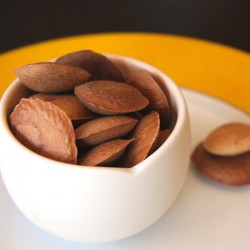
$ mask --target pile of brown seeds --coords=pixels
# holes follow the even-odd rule
[[[148,73],[141,70],[131,72],[124,76],[115,64],[104,55],[88,50],[83,50],[64,55],[53,62],[43,62],[25,65],[13,70],[23,84],[34,92],[31,96],[21,99],[14,109],[10,116],[10,124],[12,132],[21,143],[33,151],[48,158],[63,162],[88,166],[104,166],[131,167],[142,161],[159,147],[167,138],[171,132],[169,127],[171,114],[168,100],[156,80]]]
[[[192,159],[196,166],[202,174],[213,180],[227,185],[240,186],[250,184],[250,124],[245,124],[234,122],[231,123],[223,124],[211,132],[203,142],[196,147],[192,155]]]

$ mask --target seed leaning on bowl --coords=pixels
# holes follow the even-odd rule
[[[168,101],[165,95],[158,84],[157,83],[150,74],[140,70],[132,72],[126,77],[126,82],[133,86],[137,88],[142,92],[144,96],[148,98],[149,102],[148,109],[156,111],[159,113],[161,121],[161,127],[165,129],[168,125],[170,121],[170,110]]]
[[[56,60],[57,63],[68,64],[70,65],[79,67],[91,73],[91,77],[90,80],[104,80],[102,79],[114,81],[123,82],[123,78],[121,73],[115,64],[114,64],[105,56],[99,53],[89,50],[80,50],[82,51],[78,51],[64,55],[60,57]]]
[[[195,165],[200,172],[207,177],[213,180],[227,185],[236,186],[240,186],[250,184],[250,124],[234,123],[236,122],[224,124],[215,129],[205,138],[203,142],[199,143],[192,154],[192,159]]]
[[[21,100],[16,106],[10,116],[10,126],[13,133],[19,141],[30,149],[39,154],[54,160],[81,165],[102,166],[132,167],[141,162],[162,145],[171,133],[171,111],[168,100],[157,81],[149,73],[142,71],[135,72],[124,76],[115,64],[105,56],[89,50],[83,50],[64,55],[53,62],[44,62],[27,65],[20,67],[14,71],[26,87],[33,90],[33,94]]]
[[[171,134],[171,130],[168,128],[164,129],[163,129],[159,131],[154,147],[154,150],[158,149],[167,139],[170,135]]]

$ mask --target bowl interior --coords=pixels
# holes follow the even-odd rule
[[[185,102],[181,93],[179,89],[173,81],[166,74],[154,67],[148,64],[135,59],[123,56],[116,55],[110,54],[104,54],[113,62],[114,62],[121,72],[124,77],[129,73],[140,69],[146,71],[152,75],[157,82],[167,97],[171,110],[171,121],[169,127],[172,131],[170,136],[167,141],[172,141],[171,137],[173,137],[178,133],[179,127],[183,122],[185,118]],[[8,121],[9,116],[15,106],[23,97],[27,97],[34,93],[33,91],[29,89],[21,83],[19,79],[15,79],[10,85],[5,92],[2,98],[1,103],[1,109],[0,111],[2,123],[4,126],[5,132],[11,137],[13,141],[19,144],[19,141],[15,138],[10,129]],[[135,167],[129,168],[121,169],[121,171],[135,171],[132,169],[142,164],[137,164]],[[20,145],[23,150],[30,150],[22,145]],[[163,147],[170,142],[167,142],[160,147]],[[41,155],[34,154],[39,157]],[[100,167],[103,168],[110,168],[108,167]],[[31,150],[32,155],[34,153]],[[146,158],[144,161],[148,159]]]

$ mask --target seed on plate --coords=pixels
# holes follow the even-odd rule
[[[203,144],[205,149],[209,152],[218,155],[222,155],[227,156],[240,154],[245,152],[250,151],[250,126],[249,124],[245,124],[233,122],[234,123],[230,123],[224,124],[220,126],[211,132],[204,141]]]
[[[231,156],[221,156],[212,154],[206,151],[202,143],[199,143],[192,154],[192,160],[198,170],[205,176],[213,180],[226,185],[236,186],[240,186],[250,184],[250,151],[242,154]]]

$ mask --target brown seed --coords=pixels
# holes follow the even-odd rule
[[[72,124],[65,112],[51,103],[43,101],[39,99],[29,99],[23,98],[11,114],[10,121],[12,132],[21,143],[33,151],[43,156],[59,161],[69,163],[76,163],[77,153],[77,149],[75,143],[75,138]]]
[[[37,98],[41,99],[45,101],[49,101],[60,108],[61,109],[66,113],[73,123],[75,125],[81,124],[83,122],[97,117],[97,115],[86,108],[82,105],[78,98],[74,95],[65,95],[39,94],[35,94],[29,97],[32,98]]]
[[[30,64],[15,69],[14,72],[17,75],[24,85],[33,90],[38,92],[57,93],[72,90],[74,89],[74,87],[85,82],[89,79],[91,75],[85,70],[81,68],[69,65],[62,64],[49,62]]]
[[[64,95],[62,94],[56,94],[40,93],[34,93],[36,94],[31,94],[33,95],[29,96],[29,98],[34,99],[38,98],[39,99],[45,101],[52,101],[58,98],[60,98]]]
[[[160,116],[161,124],[161,128],[166,128],[169,123],[170,119],[170,109],[167,98],[156,81],[153,78],[150,74],[144,71],[138,70],[140,71],[135,71],[130,73],[127,77],[125,82],[139,89],[145,97],[147,97],[150,102],[149,107],[150,110],[153,110],[158,112]]]
[[[92,74],[91,80],[104,80],[123,81],[123,78],[118,68],[105,56],[101,54],[94,52],[90,50],[82,50],[76,52],[70,53],[58,58],[56,62],[60,63],[69,64],[71,65],[80,67],[86,70]]]
[[[83,106],[77,97],[73,95],[70,95],[66,96],[66,94],[63,98],[59,98],[52,101],[51,102],[55,105],[62,109],[68,116],[72,121],[75,125],[76,122],[78,124],[84,121],[85,121],[96,118],[98,116]]]
[[[250,125],[246,124],[236,123],[229,123],[220,126],[211,132],[204,141],[203,144],[205,149],[209,152],[218,155],[222,155],[227,156],[240,154],[245,152],[250,151]]]
[[[156,141],[154,148],[154,150],[158,149],[167,139],[170,135],[171,134],[171,130],[169,129],[163,129],[165,130],[160,130],[158,135]]]
[[[146,107],[149,103],[148,99],[143,96],[139,90],[127,84],[118,82],[108,81],[93,81],[75,87],[75,93],[80,100],[86,107],[94,112],[105,115],[109,115],[122,114],[133,112],[140,110]]]
[[[104,117],[92,120],[83,124],[75,130],[76,142],[81,147],[85,147],[94,146],[104,142],[108,140],[114,139],[121,138],[125,136],[133,129],[137,122],[137,120],[127,116],[107,116],[109,117]]]
[[[211,154],[205,150],[201,142],[195,149],[192,155],[192,160],[199,171],[208,178],[226,185],[238,186],[250,184],[250,152],[233,156],[220,156]]]
[[[152,151],[155,144],[156,139],[159,132],[160,124],[159,115],[157,112],[153,111],[147,115],[142,118],[138,123],[131,136],[131,137],[136,139],[131,143],[131,144],[126,153],[126,154],[122,160],[121,165],[125,167],[131,167],[137,164],[145,159],[151,152]]]
[[[134,140],[132,139],[128,140],[120,139],[115,139],[117,140],[113,140],[105,142],[93,148],[85,154],[78,160],[78,164],[80,165],[89,166],[110,166],[119,159],[125,150],[128,145]]]

